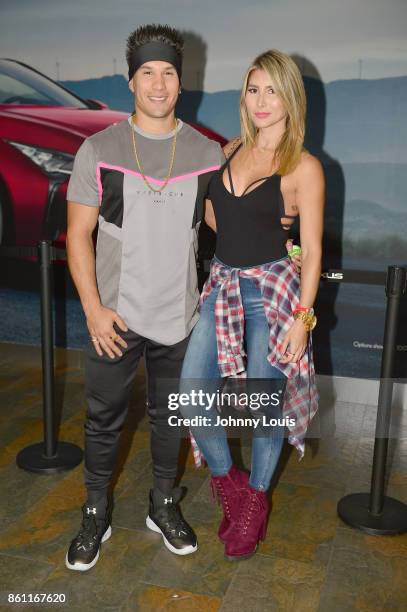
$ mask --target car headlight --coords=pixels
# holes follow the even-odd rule
[[[72,172],[74,156],[63,152],[28,145],[8,140],[8,143],[19,149],[22,153],[28,157],[45,172],[48,174],[66,174],[70,175]]]

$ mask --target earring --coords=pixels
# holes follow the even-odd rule
[[[178,93],[181,94],[182,90],[181,88],[180,88]]]

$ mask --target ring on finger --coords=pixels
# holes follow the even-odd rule
[[[97,337],[92,337],[91,340],[93,343],[98,343],[99,341]]]

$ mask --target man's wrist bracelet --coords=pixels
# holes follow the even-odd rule
[[[290,258],[292,257],[299,256],[301,255],[301,247],[297,245],[293,245],[291,250],[287,252]]]

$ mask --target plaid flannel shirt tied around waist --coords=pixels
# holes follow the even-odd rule
[[[298,363],[282,363],[278,361],[280,347],[294,320],[293,312],[299,303],[300,279],[290,259],[287,257],[273,262],[249,268],[231,268],[214,259],[211,263],[210,274],[204,286],[200,300],[200,306],[214,289],[219,287],[215,308],[216,333],[219,371],[222,377],[237,376],[245,377],[245,353],[243,344],[244,332],[244,311],[240,292],[239,277],[251,278],[261,292],[264,308],[270,331],[268,360],[271,365],[278,368],[287,378],[282,410],[282,418],[295,419],[295,425],[287,425],[289,443],[295,446],[301,460],[304,454],[305,447],[304,440],[308,425],[318,409],[318,394],[315,382],[315,373],[312,355],[312,337],[310,331],[307,349]],[[192,435],[191,437],[195,465],[201,466],[202,456]]]

